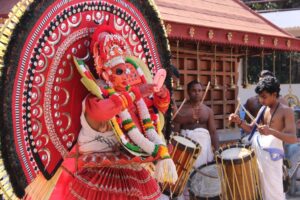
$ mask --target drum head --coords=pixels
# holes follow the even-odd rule
[[[241,148],[237,147],[238,148],[232,148],[224,150],[221,154],[221,157],[226,160],[239,159],[241,159],[250,155],[251,153],[251,151],[245,148]]]
[[[195,170],[192,174],[190,178],[188,186],[192,196],[203,198],[209,198],[218,197],[221,193],[221,182],[218,173],[218,169],[217,164],[213,163],[211,164],[202,166]]]
[[[254,150],[248,145],[244,144],[238,144],[234,145],[228,146],[224,148],[221,148],[218,150],[216,158],[218,162],[222,163],[223,162],[229,162],[229,163],[233,162],[235,164],[239,164],[243,162],[241,161],[245,162],[249,160],[253,157],[255,156]]]
[[[196,144],[192,141],[189,139],[185,137],[179,136],[174,136],[173,139],[180,144],[181,144],[187,147],[195,149],[193,148],[196,148]]]

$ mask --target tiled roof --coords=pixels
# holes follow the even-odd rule
[[[253,11],[241,2],[237,0],[155,0],[161,15],[164,21],[200,26],[205,27],[209,27],[233,31],[240,31],[248,33],[255,33],[265,35],[269,35],[281,37],[291,37],[291,35],[283,30],[274,25]]]
[[[167,33],[169,38],[200,41],[218,44],[233,45],[237,45],[267,49],[274,49],[292,51],[300,51],[300,40],[293,36],[293,35],[273,24],[248,7],[241,0],[154,0],[157,6],[161,16],[165,24]]]
[[[154,0],[157,5],[162,18],[167,28],[168,37],[173,38],[190,39],[200,41],[247,46],[251,46],[261,48],[277,49],[284,50],[293,50],[300,51],[300,40],[296,38],[284,30],[273,24],[249,8],[240,1],[238,0]],[[9,11],[19,0],[12,0],[8,1],[0,0],[0,18],[6,18]]]

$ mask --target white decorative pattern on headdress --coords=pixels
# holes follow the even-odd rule
[[[125,62],[124,58],[122,57],[124,56],[118,56],[116,57],[115,57],[111,59],[105,63],[104,64],[105,67],[113,67],[119,64],[124,64]]]

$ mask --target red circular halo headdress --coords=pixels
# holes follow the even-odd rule
[[[19,197],[24,196],[24,190],[40,173],[47,179],[51,179],[72,147],[76,142],[80,128],[81,103],[87,92],[80,80],[80,76],[76,69],[72,60],[73,56],[85,61],[90,67],[94,65],[90,50],[91,36],[96,29],[95,36],[100,35],[96,33],[104,31],[96,28],[100,26],[107,26],[112,28],[106,30],[111,34],[120,35],[124,40],[127,49],[135,56],[143,60],[153,74],[160,68],[165,68],[169,71],[169,62],[170,54],[165,33],[153,4],[152,0],[137,1],[131,0],[120,0],[116,1],[108,0],[91,1],[79,0],[69,1],[63,0],[59,1],[53,0],[44,1],[22,0],[12,10],[10,17],[2,27],[0,35],[0,66],[1,74],[0,91],[3,96],[0,100],[1,152],[4,162],[5,169],[9,176],[3,176],[3,181],[11,182],[15,194]],[[166,83],[171,90],[170,77],[168,75]],[[105,63],[105,56],[102,63]]]
[[[114,29],[108,26],[99,26],[95,31],[92,36],[90,48],[93,53],[94,58],[95,62],[95,66],[98,74],[101,75],[103,71],[106,71],[120,63],[125,63],[125,57],[131,54],[130,50],[124,39],[118,34],[116,32]]]

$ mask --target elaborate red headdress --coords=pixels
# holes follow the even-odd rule
[[[124,58],[133,54],[143,60],[153,74],[160,68],[169,68],[169,55],[168,44],[165,33],[152,0],[135,1],[131,0],[113,1],[109,0],[93,1],[80,0],[72,1],[43,1],[33,0],[29,2],[22,1],[12,9],[12,14],[0,31],[0,40],[5,42],[0,44],[0,70],[1,84],[0,91],[5,97],[0,99],[0,111],[1,141],[1,157],[0,161],[4,160],[4,166],[0,175],[1,183],[8,184],[1,188],[4,191],[13,187],[14,191],[2,192],[6,195],[14,193],[21,199],[25,194],[25,187],[30,186],[37,195],[48,196],[46,189],[53,186],[53,181],[50,187],[44,185],[49,183],[44,179],[49,180],[61,172],[60,167],[63,160],[76,142],[81,127],[80,120],[82,101],[88,92],[81,83],[78,73],[74,73],[74,65],[71,61],[72,56],[89,63],[89,48],[85,48],[91,38],[90,51],[97,51],[92,55],[98,56],[95,63],[101,75]],[[90,31],[93,27],[95,32],[90,39]],[[36,184],[40,187],[36,188],[29,184]],[[119,35],[127,36],[119,40]],[[5,197],[15,199],[11,195]],[[127,67],[128,62],[121,67]],[[125,69],[125,76],[129,70]],[[109,53],[114,48],[115,52]],[[45,188],[42,193],[40,188]]]
[[[116,31],[112,28],[108,26],[101,26],[97,28],[92,36],[91,46],[90,47],[92,52],[93,52],[95,63],[96,69],[99,75],[101,75],[103,71],[115,66],[121,63],[125,63],[125,58],[123,57],[127,54],[126,45],[122,37],[116,33]]]

